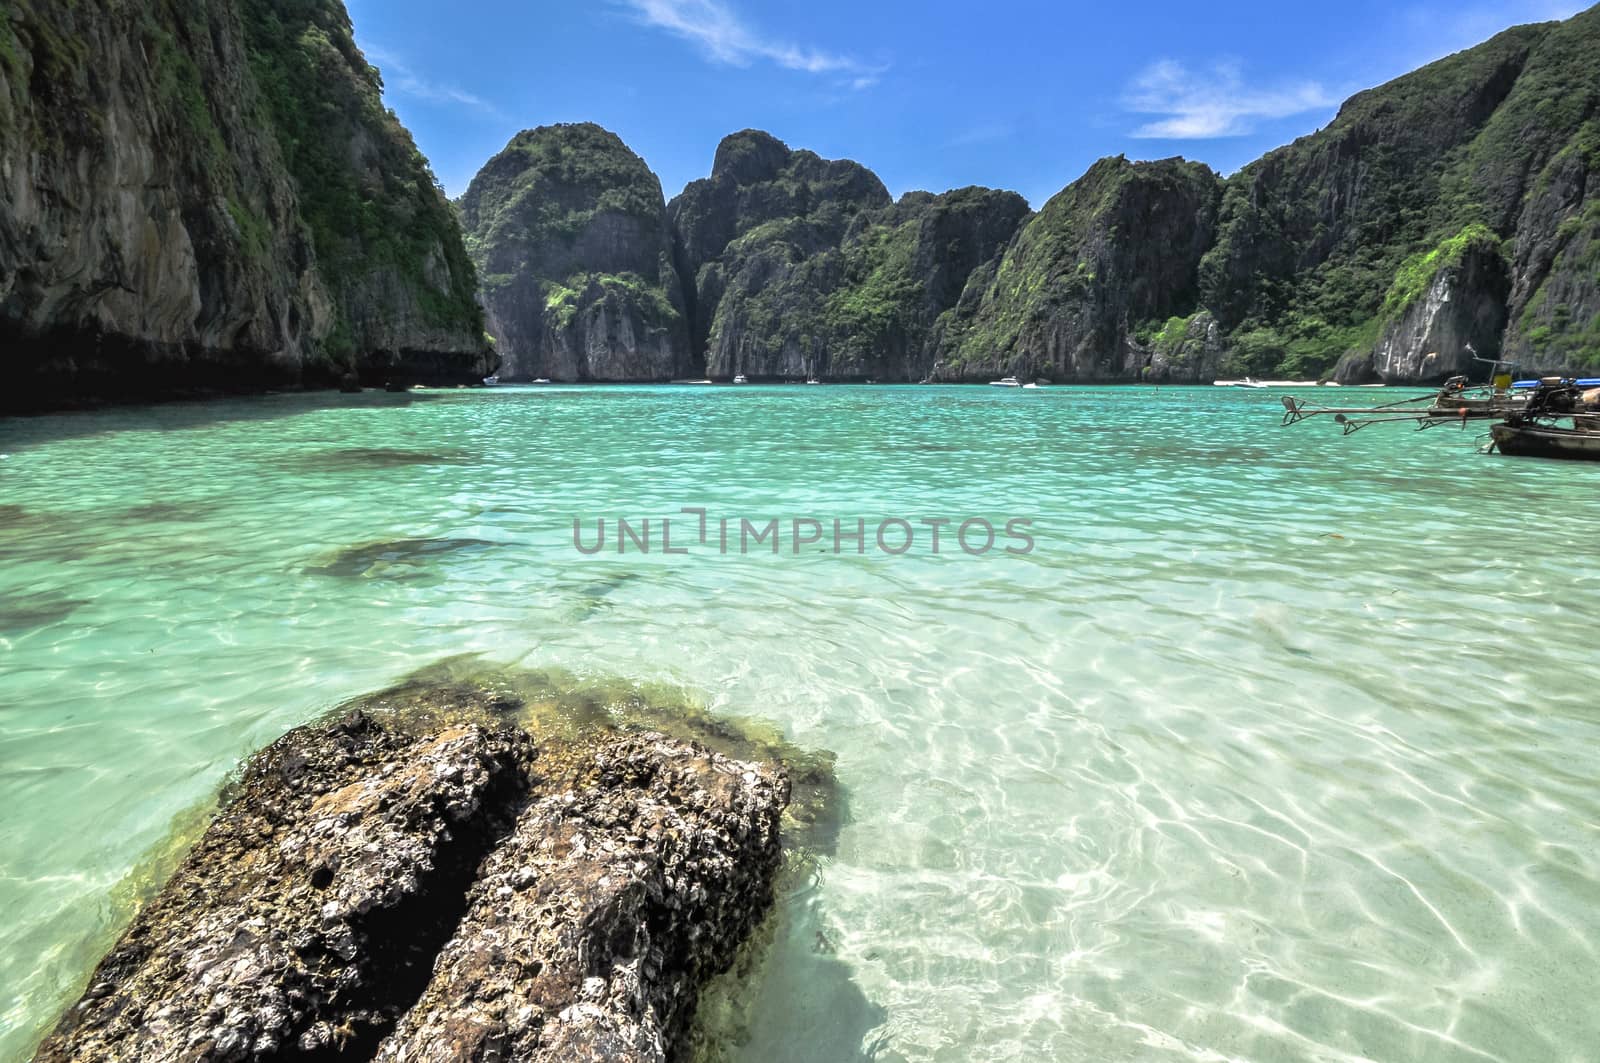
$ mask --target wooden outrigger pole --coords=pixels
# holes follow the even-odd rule
[[[1282,424],[1287,426],[1315,416],[1331,416],[1348,435],[1372,424],[1410,421],[1416,423],[1419,431],[1441,424],[1459,423],[1464,427],[1469,419],[1502,419],[1525,406],[1528,392],[1517,392],[1512,380],[1517,363],[1480,357],[1469,344],[1466,348],[1474,360],[1491,366],[1491,383],[1484,385],[1469,385],[1466,376],[1453,376],[1434,394],[1417,396],[1373,407],[1332,407],[1284,396],[1285,415]],[[1416,408],[1422,403],[1430,404],[1424,409]]]
[[[1502,413],[1462,405],[1453,409],[1439,404],[1440,395],[1428,395],[1372,407],[1330,407],[1285,395],[1282,400],[1286,411],[1281,424],[1285,427],[1318,416],[1329,416],[1342,427],[1346,436],[1370,425],[1382,423],[1415,422],[1419,431],[1436,425],[1458,421],[1464,426],[1469,419],[1498,416]],[[1423,410],[1415,408],[1420,401],[1433,404]]]

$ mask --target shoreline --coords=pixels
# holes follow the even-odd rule
[[[738,384],[726,380],[554,381],[547,383],[502,380],[497,384],[417,385],[396,393],[372,386],[353,393],[335,386],[298,388],[284,387],[256,390],[191,390],[165,395],[84,396],[69,403],[24,407],[0,407],[0,423],[52,416],[191,406],[223,401],[291,397],[313,397],[330,399],[332,405],[366,396],[395,396],[387,404],[395,405],[446,393],[555,388],[656,388],[680,390],[688,388],[736,389],[741,388],[805,387],[802,380],[760,381]],[[1235,381],[1154,384],[1146,381],[1100,380],[1045,384],[1038,390],[1095,388],[1167,390],[1171,389],[1239,386]],[[870,388],[989,388],[991,384],[981,381],[823,381],[817,382],[826,387]],[[1346,389],[1426,389],[1438,387],[1438,383],[1400,383],[1388,384],[1342,385]],[[1265,388],[1327,388],[1341,385],[1299,381],[1258,381]]]

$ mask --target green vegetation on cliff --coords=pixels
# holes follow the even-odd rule
[[[680,273],[691,296],[695,344],[710,375],[794,378],[816,375],[842,379],[921,379],[927,374],[929,334],[940,313],[953,305],[972,271],[1003,248],[1027,213],[1026,201],[1013,193],[971,187],[939,195],[910,193],[893,203],[877,175],[849,160],[825,160],[808,151],[794,150],[766,133],[747,130],[723,139],[710,178],[693,182],[670,205]]]
[[[1455,235],[1446,239],[1437,246],[1410,256],[1399,268],[1380,309],[1382,319],[1395,319],[1418,299],[1422,298],[1441,271],[1459,265],[1469,253],[1499,254],[1501,241],[1488,227],[1480,223],[1472,223]]]
[[[1047,204],[998,261],[975,274],[973,285],[941,325],[940,375],[961,379],[1008,372],[1038,372],[1080,379],[1136,379],[1178,341],[1174,320],[1212,314],[1226,344],[1223,370],[1308,378],[1339,371],[1391,380],[1428,379],[1473,369],[1467,343],[1487,354],[1502,348],[1535,368],[1600,365],[1600,211],[1600,83],[1593,75],[1593,56],[1600,54],[1600,7],[1565,22],[1520,27],[1350,99],[1326,128],[1267,155],[1218,185],[1221,201],[1179,193],[1172,184],[1182,164],[1134,164],[1105,159]],[[1418,301],[1437,283],[1446,297],[1424,308]],[[1140,247],[1160,247],[1159,261],[1140,261]]]
[[[915,274],[915,255],[921,220],[915,219],[895,224],[873,226],[841,250],[841,286],[827,296],[822,321],[829,332],[860,348],[855,353],[858,358],[868,358],[892,336],[913,327],[924,296],[924,281]]]
[[[408,133],[382,103],[382,83],[356,46],[341,0],[146,0],[140,3],[13,0],[0,6],[0,225],[0,343],[10,359],[13,404],[32,409],[92,394],[119,397],[335,383],[353,369],[375,383],[396,378],[443,383],[479,380],[493,364],[458,222]]]
[[[1199,258],[1212,241],[1221,182],[1207,166],[1175,159],[1137,164],[1120,157],[1098,161],[1086,174],[1049,201],[1003,253],[992,275],[979,276],[941,323],[940,376],[954,379],[1010,373],[1101,380],[1137,376],[1140,366],[1129,366],[1129,341],[1141,326],[1152,332],[1173,316],[1185,316],[1195,304]]]
[[[480,171],[459,203],[470,248],[478,254],[507,240],[544,242],[576,240],[600,215],[613,214],[655,222],[664,210],[659,183],[641,158],[629,151],[618,137],[596,125],[586,123],[545,127],[520,132]]]
[[[477,174],[458,204],[470,252],[482,271],[490,331],[498,338],[505,378],[664,379],[677,375],[688,365],[687,322],[680,282],[673,261],[665,204],[658,179],[617,136],[592,123],[544,127],[520,132]]]
[[[1344,354],[1366,350],[1445,270],[1473,254],[1507,255],[1527,228],[1524,212],[1548,165],[1595,114],[1597,92],[1588,57],[1600,50],[1600,11],[1590,11],[1565,23],[1519,27],[1349,100],[1329,127],[1270,154],[1229,180],[1218,240],[1202,265],[1203,301],[1232,332],[1239,368],[1306,376],[1325,371]],[[1495,298],[1497,294],[1461,291],[1457,299]]]
[[[240,0],[252,69],[299,195],[301,214],[312,232],[321,276],[336,295],[337,319],[329,343],[336,354],[350,354],[363,342],[362,327],[380,272],[397,274],[413,297],[425,326],[478,338],[484,332],[474,269],[465,249],[457,221],[425,159],[395,115],[382,104],[382,79],[357,48],[342,0]]]
[[[665,329],[681,327],[683,315],[659,284],[634,273],[613,274],[585,273],[547,284],[545,308],[550,326],[559,330],[571,327],[576,316],[593,292],[600,297],[621,298],[641,311],[644,321],[651,327]]]

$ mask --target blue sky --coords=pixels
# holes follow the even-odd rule
[[[1327,123],[1344,97],[1521,23],[1569,16],[1587,5],[1559,0],[1347,0],[1343,3],[1217,2],[1082,3],[1075,0],[811,0],[800,4],[750,0],[456,0],[347,0],[361,45],[385,74],[388,102],[409,126],[452,196],[520,129],[557,122],[595,121],[617,132],[660,175],[667,198],[709,171],[716,145],[729,131],[757,127],[828,157],[856,159],[879,173],[893,194],[983,184],[1022,192],[1036,208],[1100,157],[1162,158],[1183,154],[1229,173],[1264,152]]]

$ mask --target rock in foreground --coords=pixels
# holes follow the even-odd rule
[[[732,950],[766,909],[779,853],[774,842],[784,783],[770,774],[654,735],[625,738],[581,758],[569,783],[535,786],[543,794],[524,811],[513,833],[489,858],[473,891],[471,909],[440,957],[428,990],[377,1055],[380,1060],[666,1061],[687,1030],[698,986],[728,963]]]
[[[236,793],[177,872],[97,969],[86,992],[38,1051],[37,1060],[486,1059],[667,1060],[681,1043],[701,981],[723,968],[770,902],[788,783],[778,770],[741,764],[660,735],[606,731],[539,745],[524,730],[492,722],[436,723],[419,732],[357,712],[335,723],[295,730],[251,760]]]

